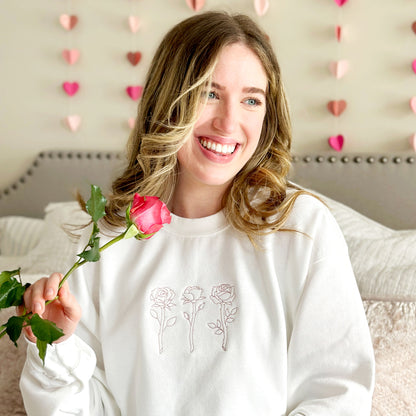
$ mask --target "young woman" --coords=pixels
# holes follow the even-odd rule
[[[55,274],[34,284],[25,294],[26,307],[56,322],[66,333],[65,339],[49,348],[44,367],[38,359],[34,336],[28,332],[28,357],[20,383],[28,415],[89,415],[194,416],[221,415],[360,416],[370,415],[374,368],[370,337],[344,240],[334,218],[319,200],[288,185],[291,136],[288,111],[278,64],[266,35],[247,16],[208,12],[182,21],[165,36],[152,62],[128,149],[129,163],[123,175],[114,182],[106,219],[110,227],[118,227],[134,193],[159,196],[172,211],[172,221],[148,241],[125,240],[103,253],[100,263],[89,263],[80,269],[59,292],[59,300],[45,307],[45,301],[55,297],[61,274]]]

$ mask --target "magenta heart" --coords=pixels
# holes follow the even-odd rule
[[[79,84],[76,82],[64,82],[62,86],[63,86],[64,91],[70,96],[73,96],[77,92],[79,88]]]
[[[140,98],[142,94],[143,88],[142,86],[128,86],[126,89],[127,94],[128,94],[131,99],[136,100]]]
[[[334,0],[336,4],[340,7],[347,3],[348,0]]]
[[[328,140],[328,142],[331,148],[339,152],[340,151],[342,150],[344,142],[344,137],[341,135],[337,135],[335,136],[331,136]]]
[[[416,58],[412,63],[412,68],[415,73],[416,73]]]

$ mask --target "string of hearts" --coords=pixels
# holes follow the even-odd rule
[[[125,89],[126,93],[131,100],[136,101],[141,97],[143,89],[142,85],[128,85]],[[140,29],[142,23],[139,17],[131,13],[128,17],[127,22],[128,22],[128,26],[133,37]],[[135,68],[141,61],[142,57],[142,53],[136,50],[132,50],[126,53],[126,57],[129,63]],[[135,118],[131,117],[128,120],[128,125],[131,130],[134,126],[135,122]]]
[[[78,23],[78,17],[75,15],[62,14],[59,18],[59,22],[63,29],[69,32],[73,30]],[[71,66],[77,63],[80,57],[80,51],[74,48],[72,49],[64,49],[62,52],[62,56],[64,60],[67,64]],[[79,129],[82,120],[80,115],[76,114],[70,114],[64,118],[64,124],[69,128],[71,132],[75,132]],[[78,82],[65,81],[62,85],[64,91],[70,98],[77,93],[80,87]]]
[[[254,10],[256,11],[257,15],[262,16],[266,14],[269,8],[270,4],[269,0],[253,0],[254,6]],[[186,3],[190,9],[197,12],[201,10],[204,6],[205,4],[205,0],[186,0]]]
[[[332,75],[338,80],[339,80],[345,76],[349,70],[349,64],[348,60],[339,60],[330,62],[329,66],[329,70]],[[347,107],[347,102],[342,99],[340,100],[332,100],[327,103],[327,109],[333,116],[337,117],[341,116]],[[329,146],[334,150],[338,152],[342,151],[345,141],[345,137],[341,134],[337,134],[329,137],[328,142]],[[343,34],[344,30],[341,25],[337,24],[335,27],[335,35],[336,41],[340,44],[343,39]],[[334,0],[335,4],[339,7],[344,6],[349,0]]]

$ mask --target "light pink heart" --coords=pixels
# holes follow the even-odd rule
[[[330,63],[329,66],[330,72],[338,79],[342,78],[348,72],[349,68],[349,62],[346,60],[341,60],[339,61],[335,61]]]
[[[68,30],[68,31],[73,29],[77,23],[78,21],[78,17],[74,15],[72,15],[62,14],[59,19],[60,23],[64,29]]]
[[[79,129],[81,122],[81,117],[78,115],[71,115],[64,118],[65,122],[71,131],[75,132],[76,131]]]
[[[416,58],[412,63],[412,68],[415,73],[416,73]]]
[[[80,56],[80,51],[76,49],[69,49],[71,50],[66,49],[64,51],[63,49],[62,55],[66,62],[71,65],[75,64],[78,60]]]
[[[410,144],[415,152],[416,152],[416,133],[412,135],[409,140]]]
[[[335,116],[339,116],[343,113],[347,106],[347,102],[344,100],[332,100],[327,103],[327,107],[330,112]]]
[[[340,7],[347,3],[348,0],[334,0],[336,4]]]
[[[416,112],[416,97],[412,97],[410,100],[410,107],[415,114]]]
[[[187,5],[193,10],[196,11],[198,11],[202,9],[205,3],[205,0],[186,0]]]
[[[138,17],[132,15],[128,17],[128,22],[131,32],[135,33],[139,30],[141,23]]]
[[[133,118],[129,118],[128,120],[128,124],[131,130],[132,129],[133,129],[135,125],[135,118],[131,117]]]
[[[130,98],[134,100],[138,100],[141,96],[142,95],[143,87],[141,86],[128,86],[126,89],[126,91]]]
[[[79,84],[76,82],[64,82],[62,85],[65,92],[70,96],[72,96],[77,93],[77,92],[79,88]]]
[[[328,140],[328,142],[331,148],[339,152],[342,150],[344,143],[344,137],[341,135],[337,135],[335,136],[331,136]]]
[[[254,7],[257,14],[257,15],[261,16],[265,15],[268,10],[269,6],[270,5],[269,0],[254,0]]]

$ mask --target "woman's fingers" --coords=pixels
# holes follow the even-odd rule
[[[66,281],[60,290],[58,294],[59,296],[59,300],[63,308],[64,312],[68,319],[74,322],[78,322],[81,317],[81,308],[74,296],[70,292],[69,287]]]
[[[49,300],[55,299],[56,295],[57,297],[59,284],[63,277],[63,275],[59,273],[53,273],[46,282],[44,289],[44,299]]]

